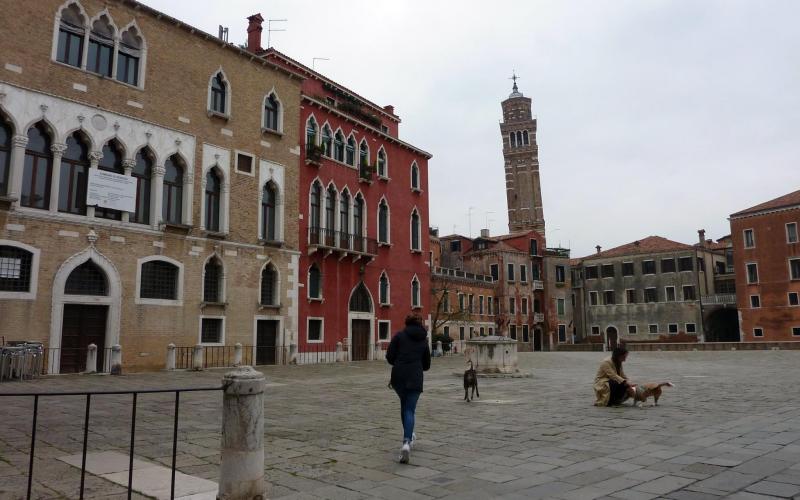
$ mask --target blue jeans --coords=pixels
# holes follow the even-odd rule
[[[401,419],[403,427],[403,442],[410,442],[412,439],[415,422],[415,412],[418,400],[422,392],[395,388],[396,393],[400,399],[401,407]]]

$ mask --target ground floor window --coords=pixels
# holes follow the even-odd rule
[[[658,325],[656,324],[652,324],[648,325],[648,330],[650,334],[657,334],[658,332]]]
[[[323,320],[320,318],[309,318],[308,323],[307,338],[308,342],[322,342],[323,338]]]
[[[696,332],[696,324],[692,323],[686,323],[685,326],[685,330],[687,334],[695,334]]]
[[[565,343],[566,341],[566,325],[564,324],[559,324],[558,327],[558,342],[561,343]]]
[[[753,331],[753,336],[756,337],[763,337],[763,329],[761,328],[754,328]],[[793,330],[795,330],[794,327]]]
[[[390,336],[390,321],[379,321],[378,326],[379,340],[384,341],[389,340]],[[445,327],[445,335],[448,335],[448,329],[449,328]]]
[[[677,334],[678,332],[678,325],[676,324],[669,324],[668,327],[668,333],[671,334]]]
[[[221,344],[224,342],[223,333],[223,318],[201,318],[201,344]]]

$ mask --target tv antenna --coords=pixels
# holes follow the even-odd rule
[[[329,58],[319,57],[316,57],[312,58],[312,70],[315,70],[315,65],[316,61],[327,61],[331,60]]]
[[[283,28],[272,28],[272,23],[285,22],[289,21],[286,19],[268,19],[268,31],[267,48],[271,47],[271,32],[287,31]]]

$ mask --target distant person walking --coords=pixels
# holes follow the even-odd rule
[[[403,428],[403,441],[399,459],[401,463],[408,463],[415,438],[414,430],[416,405],[423,390],[423,372],[430,368],[431,360],[431,354],[422,318],[415,313],[406,317],[404,330],[397,333],[391,341],[386,354],[386,359],[392,367],[390,385],[396,392],[400,400],[401,419]]]
[[[635,390],[629,381],[622,367],[623,362],[627,359],[628,351],[623,347],[617,347],[613,349],[612,356],[603,360],[598,369],[594,383],[594,388],[596,397],[595,406],[611,406],[618,405],[625,401],[628,397],[633,397]]]

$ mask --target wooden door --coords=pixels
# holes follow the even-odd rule
[[[367,360],[369,352],[370,324],[370,320],[357,319],[353,319],[351,327],[352,359],[354,361]]]
[[[256,341],[256,365],[272,365],[276,364],[277,356],[277,346],[278,320],[258,320],[257,324]]]
[[[533,341],[533,350],[536,351],[542,351],[542,334],[540,330],[535,328],[534,332]]]
[[[65,304],[64,309],[61,340],[60,361],[60,373],[78,373],[84,371],[88,344],[94,343],[97,347],[97,370],[103,372],[105,365],[105,346],[106,322],[108,306],[87,305],[79,304]]]

